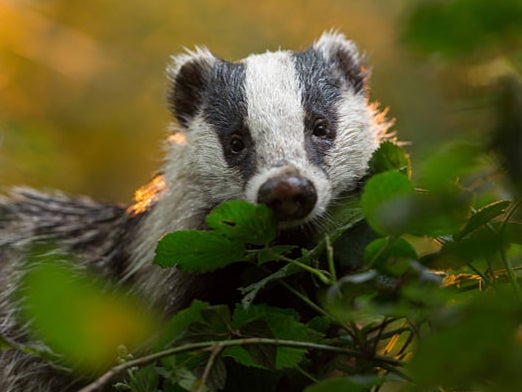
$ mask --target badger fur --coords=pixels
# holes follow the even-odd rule
[[[59,193],[47,194],[24,188],[12,189],[0,202],[0,333],[15,343],[28,344],[28,333],[19,318],[14,293],[26,267],[24,262],[32,244],[52,242],[65,252],[74,254],[80,266],[129,285],[167,316],[189,304],[195,298],[213,297],[227,282],[212,275],[194,276],[174,270],[162,270],[152,262],[157,241],[166,233],[178,230],[205,228],[205,217],[211,209],[225,200],[238,199],[265,204],[273,209],[283,233],[289,230],[298,233],[301,228],[320,227],[329,219],[329,208],[347,192],[355,188],[365,174],[370,156],[387,132],[387,125],[367,98],[367,75],[356,46],[339,33],[325,33],[304,52],[278,51],[252,55],[239,62],[227,62],[200,48],[174,57],[168,71],[170,86],[168,101],[178,125],[168,139],[165,164],[160,172],[149,185],[138,191],[136,203],[127,208],[97,203],[87,198],[69,198]],[[82,382],[70,379],[39,359],[13,349],[0,351],[0,391],[58,391],[74,389]]]

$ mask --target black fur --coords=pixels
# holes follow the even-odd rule
[[[329,71],[329,67],[324,58],[314,49],[310,47],[307,51],[294,54],[295,67],[300,83],[305,114],[305,134],[306,145],[305,145],[310,162],[320,167],[323,165],[325,155],[332,146],[337,129],[337,124],[338,120],[336,108],[337,103],[339,102],[343,85],[342,81]],[[318,138],[313,135],[314,127],[317,121],[323,121],[331,136],[327,138]]]

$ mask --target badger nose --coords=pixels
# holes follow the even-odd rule
[[[303,218],[309,214],[314,207],[317,200],[317,195],[315,187],[308,179],[298,176],[282,176],[270,178],[260,188],[258,192],[258,203],[266,205],[273,210],[278,220],[283,221],[288,221]]]

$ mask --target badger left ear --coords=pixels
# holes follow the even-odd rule
[[[331,65],[356,93],[365,92],[368,76],[368,72],[363,68],[361,56],[357,47],[353,41],[346,39],[344,34],[333,32],[326,32],[313,44],[313,48],[319,52],[327,62]]]
[[[217,60],[206,48],[196,48],[196,51],[187,51],[186,53],[172,57],[172,63],[167,69],[168,76],[170,81],[170,86],[168,94],[168,101],[170,109],[178,121],[180,125],[187,128],[190,122],[197,114],[203,103],[203,97],[204,91],[211,78],[212,71],[213,67]]]

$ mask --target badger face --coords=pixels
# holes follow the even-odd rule
[[[378,131],[372,123],[373,115],[365,95],[365,77],[355,45],[339,34],[326,33],[304,52],[279,51],[250,56],[240,62],[232,63],[218,59],[204,48],[176,57],[168,73],[173,85],[168,97],[173,113],[186,132],[195,177],[214,203],[232,199],[241,199],[268,205],[274,212],[282,228],[295,226],[324,219],[329,205],[345,191],[350,190],[365,173],[370,155],[378,143]]]

